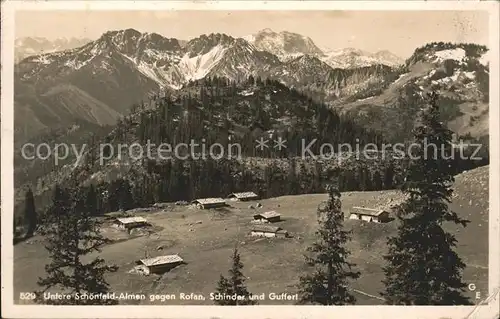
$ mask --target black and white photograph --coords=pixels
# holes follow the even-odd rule
[[[307,309],[356,309],[330,306],[382,306],[358,311],[354,318],[399,306],[469,306],[427,309],[429,317],[492,318],[499,315],[498,183],[498,61],[498,2],[419,2],[374,1],[345,3],[294,1],[259,2],[243,1],[153,3],[109,2],[58,2],[47,3],[6,1],[2,6],[2,316],[20,317],[25,306],[40,306],[24,313],[24,317],[39,317],[47,306],[76,306],[66,317],[89,316],[77,306],[141,306],[136,313],[120,308],[124,315],[153,316],[150,309],[167,318],[170,311],[148,306],[221,306],[209,311],[196,310],[198,317],[215,317],[218,309],[243,316],[264,306],[289,306],[289,310],[262,310],[261,318],[307,317]],[[225,306],[253,306],[244,311]],[[416,317],[409,309],[400,316]]]

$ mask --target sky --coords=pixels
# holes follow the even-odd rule
[[[269,28],[276,32],[285,31],[294,32],[310,37],[319,48],[338,49],[351,47],[372,52],[387,50],[405,58],[411,55],[416,48],[432,41],[469,42],[488,45],[488,13],[481,11],[89,11],[53,11],[17,11],[15,19],[16,37],[44,37],[50,40],[61,37],[71,37],[96,39],[106,31],[133,28],[141,32],[155,32],[167,37],[188,40],[203,34],[216,33],[224,33],[237,37],[253,34],[265,28]]]

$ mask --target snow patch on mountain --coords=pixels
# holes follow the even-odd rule
[[[74,70],[77,70],[81,68],[87,64],[92,58],[91,59],[81,62],[74,60],[69,60],[64,63],[64,66],[71,68]]]
[[[32,62],[39,63],[46,65],[48,65],[52,63],[53,61],[51,58],[50,54],[42,54],[32,60]]]
[[[475,71],[470,71],[472,72],[463,72],[463,75],[467,78],[473,80],[476,78]]]
[[[160,74],[162,73],[158,68],[154,68],[147,64],[141,61],[137,66],[137,67],[140,72],[156,82],[161,86],[165,86],[169,84],[168,83],[165,79],[164,74]]]
[[[451,49],[439,51],[435,52],[434,55],[435,58],[433,62],[435,63],[450,59],[460,62],[463,62],[466,57],[466,53],[464,49],[460,48],[454,48],[456,49]]]
[[[156,82],[160,87],[164,87],[168,86],[172,87],[172,79],[170,75],[167,71],[162,68],[156,67],[155,65],[149,64],[143,61],[140,61],[124,54],[120,54],[134,64],[139,72],[150,79]],[[176,85],[173,86],[177,87]]]
[[[200,79],[206,76],[219,61],[224,57],[224,53],[227,51],[227,47],[220,44],[213,47],[208,53],[190,58],[187,53],[182,57],[177,67],[178,67],[185,76],[185,80],[195,80]]]
[[[368,100],[373,98],[375,96],[370,96],[370,97],[359,99],[356,101],[360,102]]]
[[[437,71],[434,69],[432,70],[426,75],[421,78],[424,80],[425,80],[433,76]]]
[[[488,51],[482,55],[479,59],[479,62],[484,66],[489,66],[489,64],[491,56],[490,51]]]
[[[399,75],[399,76],[394,82],[394,83],[398,83],[402,78],[410,74],[411,73],[406,73]]]
[[[252,34],[250,35],[249,35],[241,37],[241,38],[250,43],[253,43],[255,41],[256,37],[256,36]]]
[[[475,80],[476,76],[474,71],[470,72],[471,71],[467,72],[456,71],[453,75],[439,79],[430,81],[433,84],[450,84],[458,81],[464,79]]]
[[[346,48],[329,51],[325,53],[321,59],[333,68],[340,68],[345,69],[363,67],[371,66],[377,64],[381,64],[389,66],[396,66],[402,64],[403,60],[395,55],[387,51],[381,51],[376,53],[372,53],[354,48]]]

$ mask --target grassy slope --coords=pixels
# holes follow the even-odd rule
[[[118,242],[103,248],[102,257],[120,266],[119,271],[109,276],[112,291],[135,293],[203,293],[207,295],[214,290],[220,273],[226,273],[230,265],[230,256],[235,243],[239,244],[250,291],[256,294],[274,292],[293,292],[300,273],[305,269],[303,255],[307,246],[312,242],[316,225],[316,209],[318,204],[327,198],[325,194],[278,197],[260,201],[264,207],[260,210],[276,210],[281,213],[284,219],[279,225],[295,236],[290,239],[255,239],[247,236],[250,221],[255,211],[247,208],[250,203],[231,203],[231,208],[226,211],[205,211],[176,206],[171,211],[150,213],[147,217],[149,221],[163,229],[149,237],[144,236]],[[459,253],[467,265],[463,279],[468,283],[475,283],[484,296],[487,288],[488,238],[488,201],[486,195],[488,191],[488,165],[459,175],[455,185],[456,195],[451,206],[458,214],[472,221],[466,229],[448,226],[457,236]],[[387,237],[395,233],[396,223],[382,224],[370,224],[358,221],[346,220],[346,227],[353,230],[353,240],[348,244],[353,254],[352,261],[357,263],[362,276],[352,287],[376,296],[382,288],[382,256],[386,251],[385,244]],[[19,292],[34,291],[38,277],[44,275],[43,265],[47,262],[46,253],[39,239],[35,238],[31,244],[25,242],[14,246],[14,296],[18,301]],[[147,250],[150,256],[178,253],[187,263],[162,276],[144,276],[126,273],[134,266],[134,261],[144,257]],[[391,199],[398,200],[402,195],[395,191],[378,192],[360,192],[342,193],[343,211],[348,212],[352,206],[364,205],[373,207],[387,205]],[[381,304],[379,300],[356,293],[359,304]],[[212,304],[208,299],[203,302],[178,300],[165,302],[172,304]],[[107,229],[106,233],[115,238],[117,232]],[[155,249],[160,245],[164,245],[162,252]],[[260,304],[273,304],[267,301]]]

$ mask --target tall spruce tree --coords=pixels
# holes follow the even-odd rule
[[[394,185],[394,167],[392,163],[389,163],[387,167],[385,168],[384,173],[384,188],[387,189],[392,189],[392,188]]]
[[[287,191],[289,195],[294,195],[298,193],[299,191],[299,186],[297,182],[296,161],[292,158],[288,160],[289,164],[289,167],[287,181]]]
[[[24,219],[27,224],[27,228],[26,237],[28,238],[33,236],[35,229],[36,231],[37,221],[37,213],[35,207],[34,197],[31,188],[28,188],[28,189],[25,196],[25,200]]]
[[[360,273],[353,269],[355,265],[346,260],[350,253],[344,246],[349,239],[349,232],[343,229],[343,221],[344,217],[341,208],[340,194],[337,185],[333,186],[329,185],[327,188],[329,195],[329,200],[318,207],[318,218],[319,228],[316,233],[317,239],[308,249],[312,256],[306,256],[306,261],[308,265],[314,267],[314,273],[306,275],[300,278],[299,289],[299,293],[300,303],[305,304],[338,305],[354,304],[356,300],[354,296],[349,293],[348,288],[348,280],[358,278]]]
[[[109,241],[99,233],[100,224],[98,220],[92,217],[90,211],[84,206],[87,200],[81,191],[74,191],[75,197],[67,190],[56,186],[52,205],[49,210],[47,224],[47,228],[44,232],[46,239],[46,248],[52,261],[45,266],[46,278],[39,278],[38,285],[43,289],[37,292],[37,302],[47,304],[75,304],[82,305],[105,304],[117,304],[114,300],[98,298],[87,298],[78,300],[75,298],[59,300],[47,300],[43,299],[43,293],[52,289],[74,295],[108,293],[108,285],[104,278],[105,273],[117,271],[117,267],[106,265],[103,259],[98,257],[87,263],[84,262],[85,257],[92,252],[100,251],[100,247]]]
[[[376,191],[384,189],[383,188],[383,184],[382,177],[379,171],[377,170],[376,169],[372,175],[372,184],[373,190],[377,190]]]
[[[258,303],[251,299],[252,294],[247,289],[245,283],[246,279],[242,272],[243,266],[238,250],[235,247],[232,257],[232,266],[229,272],[229,277],[227,278],[221,274],[220,278],[217,284],[216,292],[223,296],[235,296],[234,300],[230,298],[223,298],[220,300],[214,300],[215,304],[222,305],[254,305]]]
[[[90,185],[85,191],[85,206],[91,215],[95,215],[93,216],[99,215],[97,199],[97,193],[94,185],[90,183]]]
[[[461,277],[461,272],[465,265],[453,249],[456,245],[456,237],[442,229],[443,222],[451,222],[465,226],[468,221],[460,218],[456,213],[449,211],[448,206],[452,192],[450,185],[454,182],[452,160],[446,157],[451,150],[451,132],[440,122],[439,109],[437,105],[437,95],[433,93],[427,97],[429,105],[421,114],[420,122],[414,130],[414,143],[420,147],[410,162],[406,174],[406,179],[402,186],[402,190],[409,198],[398,208],[397,217],[400,222],[397,235],[388,240],[389,251],[385,258],[389,264],[384,268],[385,276],[385,290],[380,294],[385,297],[388,304],[405,305],[458,305],[469,304],[469,300],[461,294],[466,286]],[[426,145],[430,146],[426,157],[424,151]],[[435,145],[437,152],[437,156],[432,152]]]

